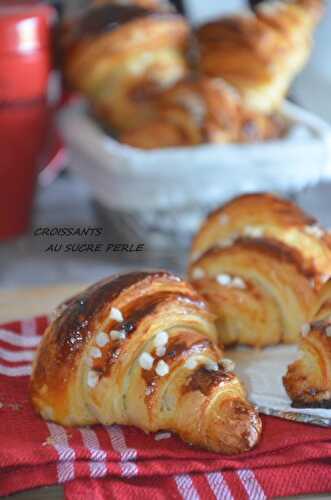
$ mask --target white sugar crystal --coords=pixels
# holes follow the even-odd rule
[[[310,324],[308,323],[306,323],[302,325],[301,330],[301,335],[304,337],[308,335],[311,329]]]
[[[145,395],[149,396],[150,395],[153,393],[153,388],[152,386],[148,386],[145,390]]]
[[[331,337],[331,325],[327,327],[325,331],[327,337]]]
[[[230,219],[228,215],[226,214],[221,214],[219,218],[219,221],[221,225],[226,225],[228,224]]]
[[[199,124],[203,122],[205,115],[207,111],[206,105],[202,97],[197,94],[192,92],[188,93],[184,92],[186,93],[179,94],[175,100],[178,104],[180,106],[186,109],[192,116],[195,121]]]
[[[184,365],[184,367],[190,370],[192,370],[196,368],[198,363],[197,364],[197,360],[192,357],[190,358],[188,358]]]
[[[100,358],[102,357],[102,353],[100,349],[97,347],[91,347],[89,351],[89,354],[91,358]]]
[[[167,363],[162,360],[160,360],[157,365],[155,370],[157,374],[158,375],[162,377],[168,374],[169,372],[169,367]]]
[[[192,277],[197,280],[202,279],[205,275],[205,271],[201,268],[198,267],[194,269],[192,273]]]
[[[167,332],[165,331],[159,331],[154,340],[154,343],[155,347],[160,347],[165,345],[168,343],[168,339],[169,337]]]
[[[221,363],[225,371],[233,371],[235,367],[235,363],[231,359],[227,358],[223,358],[221,361]]]
[[[237,288],[241,289],[245,289],[246,287],[246,285],[243,279],[239,277],[234,277],[231,283],[231,286]]]
[[[264,232],[262,228],[248,225],[244,227],[244,231],[243,232],[244,236],[250,237],[253,238],[258,238],[262,237]]]
[[[231,246],[233,244],[237,237],[237,235],[233,236],[223,240],[219,240],[217,243],[218,246],[222,248],[225,248]]]
[[[314,225],[306,226],[305,229],[306,234],[313,236],[319,239],[323,237],[324,233],[323,229],[317,224],[312,224]]]
[[[101,331],[97,334],[96,339],[96,343],[99,347],[103,347],[109,343],[109,337],[105,332]]]
[[[167,348],[166,350],[166,346],[161,346],[157,347],[156,351],[156,355],[159,357],[163,357],[165,355]]]
[[[327,274],[323,274],[322,276],[321,274],[320,280],[322,284],[326,283],[331,277],[331,275]]]
[[[171,433],[169,432],[161,432],[156,434],[155,435],[155,440],[157,441],[165,439],[169,439],[171,437]]]
[[[112,340],[124,340],[126,337],[126,332],[123,330],[113,330],[110,332],[110,336]]]
[[[96,387],[97,384],[99,379],[98,373],[93,370],[90,370],[88,373],[87,379],[87,383],[90,388],[92,388]]]
[[[146,370],[150,370],[151,369],[153,365],[154,359],[148,352],[144,352],[140,355],[139,360],[140,367]]]
[[[216,278],[216,280],[220,285],[227,286],[232,282],[232,279],[230,275],[226,274],[219,274]]]
[[[205,368],[209,371],[217,371],[218,369],[218,365],[215,361],[209,360],[205,363]]]
[[[110,317],[116,321],[121,322],[124,320],[123,316],[121,312],[118,308],[113,307],[111,308]]]

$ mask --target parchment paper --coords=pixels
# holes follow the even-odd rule
[[[287,366],[299,357],[299,352],[297,346],[277,346],[261,349],[239,348],[235,350],[227,351],[225,356],[233,360],[236,364],[235,370],[246,386],[250,401],[258,407],[261,413],[278,416],[283,418],[325,426],[331,426],[331,409],[299,409],[291,407],[291,402],[287,395],[282,383],[282,378],[285,374],[287,370]]]

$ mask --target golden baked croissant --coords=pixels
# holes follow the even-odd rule
[[[205,304],[191,286],[167,271],[129,273],[101,281],[66,303],[44,334],[34,365],[31,384],[32,401],[36,410],[45,418],[66,425],[82,425],[100,423],[134,425],[147,432],[165,429],[175,432],[185,441],[217,452],[236,453],[248,450],[258,442],[261,430],[261,422],[255,409],[246,399],[244,389],[229,365],[229,360],[222,360],[222,350],[215,344],[216,334],[213,319]]]
[[[139,126],[120,135],[120,141],[133,146],[145,149],[149,149],[174,146],[184,146],[208,143],[255,142],[275,138],[283,134],[285,130],[285,123],[280,117],[264,115],[248,110],[242,103],[235,90],[220,79],[213,79],[205,77],[193,76],[177,83],[171,88],[156,96],[154,103],[155,116]]]
[[[128,6],[104,5],[90,10],[75,22],[67,32],[65,42],[65,75],[70,84],[86,96],[97,114],[102,118],[107,126],[122,131],[137,125],[153,112],[147,98],[172,84],[184,76],[188,72],[187,52],[190,29],[184,17],[174,13],[154,12],[135,5]]]
[[[271,2],[263,2],[258,5],[254,13],[249,11],[229,17],[224,17],[201,26],[196,31],[200,49],[200,71],[212,77],[222,77],[239,91],[246,104],[252,109],[267,112],[277,109],[280,105],[293,79],[306,63],[312,48],[312,37],[313,31],[321,16],[324,4],[323,0],[280,0]]]
[[[301,357],[289,366],[286,374],[283,378],[283,384],[292,402],[292,406],[297,407],[314,407],[331,408],[331,316],[329,320],[321,321],[316,321],[312,323],[303,325],[302,330],[302,338],[299,345],[301,352]]]
[[[331,274],[331,250],[330,237],[316,222],[291,202],[270,194],[251,194],[236,198],[211,214],[203,224],[193,242],[189,272],[189,277],[196,289],[203,295],[218,318],[217,323],[220,340],[225,345],[240,343],[256,346],[265,346],[281,342],[290,343],[298,341],[302,324],[311,321],[319,307],[321,290]]]
[[[322,288],[319,295],[317,311],[311,323],[303,324],[301,328],[301,336],[299,347],[301,352],[300,358],[289,366],[286,374],[283,378],[283,384],[292,402],[292,406],[297,407],[318,407],[331,408],[331,279],[329,279]]]

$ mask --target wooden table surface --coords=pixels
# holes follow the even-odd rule
[[[21,288],[9,290],[0,290],[0,323],[18,319],[29,318],[37,315],[48,314],[62,301],[84,288],[84,284],[70,284],[48,287]],[[7,498],[14,500],[59,500],[64,498],[63,489],[61,486],[51,486],[32,490],[13,495]],[[331,494],[324,494],[322,495],[306,495],[294,498],[309,500],[320,499],[331,499]],[[127,500],[123,498],[119,500]]]

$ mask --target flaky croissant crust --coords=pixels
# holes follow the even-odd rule
[[[81,19],[74,21],[66,37],[65,48],[65,75],[70,85],[85,94],[94,112],[109,131],[120,133],[137,126],[153,113],[152,97],[187,74],[189,65],[187,55],[190,29],[184,17],[172,12],[155,12],[136,6],[126,6],[107,5],[89,10]]]
[[[324,2],[320,0],[293,0],[285,1],[264,2],[257,6],[255,12],[245,12],[237,15],[221,18],[201,26],[196,31],[200,49],[200,71],[212,77],[222,77],[237,88],[245,102],[253,109],[268,112],[279,108],[293,79],[305,64],[311,51],[313,31],[322,14]]]
[[[283,378],[283,384],[292,402],[292,406],[297,407],[314,407],[331,408],[331,319],[324,321],[316,321],[303,327],[302,336],[299,346],[301,353],[301,357],[289,366],[286,374]]]
[[[212,212],[203,223],[192,243],[191,259],[194,260],[204,253],[209,248],[218,244],[223,245],[228,245],[238,237],[249,237],[272,238],[298,250],[308,266],[314,267],[316,272],[316,284],[319,288],[326,282],[331,272],[331,238],[329,233],[311,216],[307,214],[294,203],[271,193],[253,193],[237,197]]]
[[[132,17],[128,16],[125,8],[105,6],[106,7],[93,10],[89,14],[91,18],[96,17],[98,12],[101,17],[105,9],[105,19],[109,18],[109,23],[105,22],[99,29],[97,21],[93,22],[93,27],[90,32],[79,26],[72,32],[72,41],[67,43],[67,51],[65,71],[70,82],[80,90],[81,86],[80,79],[86,76],[84,72],[92,69],[102,61],[106,69],[116,65],[120,62],[124,63],[126,58],[130,58],[136,54],[137,56],[141,50],[146,52],[164,47],[168,49],[175,47],[184,51],[187,47],[189,29],[187,24],[182,16],[170,13],[154,13],[144,9],[135,8]],[[120,19],[122,15],[125,20],[116,22],[112,11],[121,12],[116,16]],[[88,23],[90,18],[81,20]]]
[[[270,116],[254,112],[245,107],[236,91],[225,82],[220,79],[214,79],[195,75],[180,81],[169,89],[157,94],[153,103],[154,112],[151,119],[145,121],[139,126],[120,135],[120,141],[135,147],[146,149],[179,146],[190,146],[207,143],[223,144],[228,143],[248,143],[268,140],[279,137],[285,133],[286,125],[282,117]]]
[[[66,303],[45,333],[34,365],[31,386],[32,401],[37,411],[45,418],[67,425],[81,425],[97,423],[134,425],[146,431],[168,430],[178,433],[185,441],[214,451],[234,453],[250,449],[259,440],[261,423],[255,410],[246,400],[245,393],[237,377],[222,365],[222,351],[216,345],[216,332],[211,314],[202,300],[191,286],[166,271],[132,273],[102,281]],[[166,344],[158,345],[160,337],[166,337]],[[150,355],[153,359],[150,367]]]
[[[315,269],[305,262],[298,251],[276,240],[260,238],[239,237],[229,246],[211,248],[189,267],[189,277],[193,285],[209,304],[212,310],[218,317],[217,322],[220,342],[229,345],[240,343],[259,347],[280,343],[296,343],[299,337],[300,326],[311,318],[317,301],[317,292],[313,282],[317,275]]]
[[[331,278],[324,285],[319,293],[315,315],[311,323],[303,324],[301,328],[301,339],[299,345],[301,353],[300,358],[288,366],[287,372],[283,379],[284,386],[291,400],[294,407],[314,407],[331,408]]]
[[[194,286],[204,297],[217,317],[217,324],[220,341],[227,345],[238,343],[261,347],[281,342],[290,343],[299,342],[301,325],[310,322],[320,308],[328,308],[326,284],[331,275],[331,252],[330,235],[316,221],[291,202],[272,194],[259,193],[240,196],[232,200],[210,214],[202,225],[193,241],[189,271],[189,277]]]

